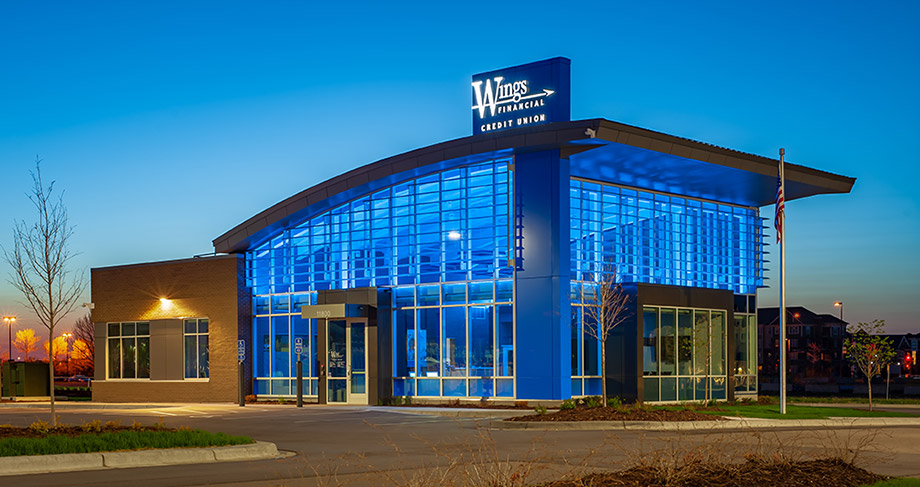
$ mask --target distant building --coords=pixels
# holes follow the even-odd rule
[[[892,378],[901,377],[909,378],[916,375],[916,363],[918,352],[918,345],[920,345],[920,333],[914,334],[890,334],[885,336],[889,338],[896,354],[892,360],[890,373]]]
[[[835,384],[839,378],[850,376],[850,369],[844,354],[844,345],[847,323],[829,314],[817,314],[803,307],[787,307],[787,378],[789,384]],[[758,373],[760,382],[770,388],[767,384],[779,384],[779,339],[779,308],[758,308]],[[819,387],[800,389],[821,392]]]

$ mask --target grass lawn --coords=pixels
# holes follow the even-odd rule
[[[221,433],[213,433],[182,428],[184,429],[135,430],[127,429],[117,431],[96,433],[90,432],[79,434],[56,434],[53,430],[41,437],[8,437],[0,439],[0,457],[30,455],[41,455],[71,453],[83,453],[130,450],[193,447],[206,447],[249,444],[254,442],[251,438],[242,436],[232,436]]]
[[[853,403],[868,404],[868,397],[852,396],[854,397],[814,397],[792,396],[787,396],[787,401],[795,403]],[[884,399],[884,395],[881,397],[873,396],[873,404],[920,404],[920,398],[910,398]]]
[[[872,484],[867,484],[867,487],[920,487],[920,479],[906,478],[900,478],[896,479],[888,480]]]
[[[895,412],[873,411],[834,407],[817,407],[794,405],[787,404],[787,414],[781,416],[778,404],[767,404],[733,405],[720,404],[716,406],[724,411],[699,409],[698,412],[714,415],[774,419],[824,419],[830,417],[917,417],[916,415],[905,413]]]

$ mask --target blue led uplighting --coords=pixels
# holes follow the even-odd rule
[[[622,281],[723,289],[739,294],[754,294],[763,281],[763,232],[758,210],[648,192],[572,179],[570,186],[570,229],[572,280],[591,280],[591,273],[597,271],[604,262],[614,263]]]

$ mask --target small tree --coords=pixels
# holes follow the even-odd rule
[[[38,350],[40,338],[36,336],[33,329],[28,328],[26,329],[18,330],[15,335],[15,339],[12,345],[25,356],[25,360],[28,361],[30,354]]]
[[[870,412],[873,408],[872,397],[872,386],[871,382],[873,377],[880,374],[896,355],[890,339],[882,335],[885,325],[885,320],[873,320],[867,323],[861,322],[854,326],[850,326],[848,330],[850,336],[845,339],[846,354],[848,358],[867,378]]]
[[[49,341],[53,339],[56,327],[75,307],[84,289],[83,275],[74,275],[70,269],[71,261],[74,256],[69,247],[69,242],[73,232],[62,197],[53,195],[54,183],[44,186],[40,169],[40,160],[36,158],[35,171],[31,173],[34,184],[27,194],[37,213],[37,221],[28,224],[24,219],[15,221],[13,227],[13,251],[3,250],[4,259],[10,264],[12,271],[10,283],[24,295],[26,305],[31,308],[39,320],[48,330]],[[52,347],[48,348],[51,424],[57,426],[53,386],[54,378]]]
[[[601,346],[601,365],[603,405],[607,406],[606,342],[615,328],[628,318],[628,307],[629,297],[618,280],[615,266],[611,263],[604,263],[600,271],[593,273],[593,279],[588,281],[581,289],[581,298],[584,308],[585,320],[585,331],[592,337],[598,340]],[[585,288],[589,288],[589,292],[585,292]]]

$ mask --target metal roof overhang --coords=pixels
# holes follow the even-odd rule
[[[413,178],[465,164],[519,153],[555,149],[570,160],[572,177],[609,182],[650,190],[745,206],[758,207],[772,204],[775,199],[778,160],[741,152],[603,119],[592,119],[547,124],[461,138],[418,149],[357,168],[300,192],[261,212],[212,241],[216,252],[240,252],[260,243],[281,229],[360,196]],[[856,179],[786,162],[785,172],[787,201],[819,194],[848,193]]]

